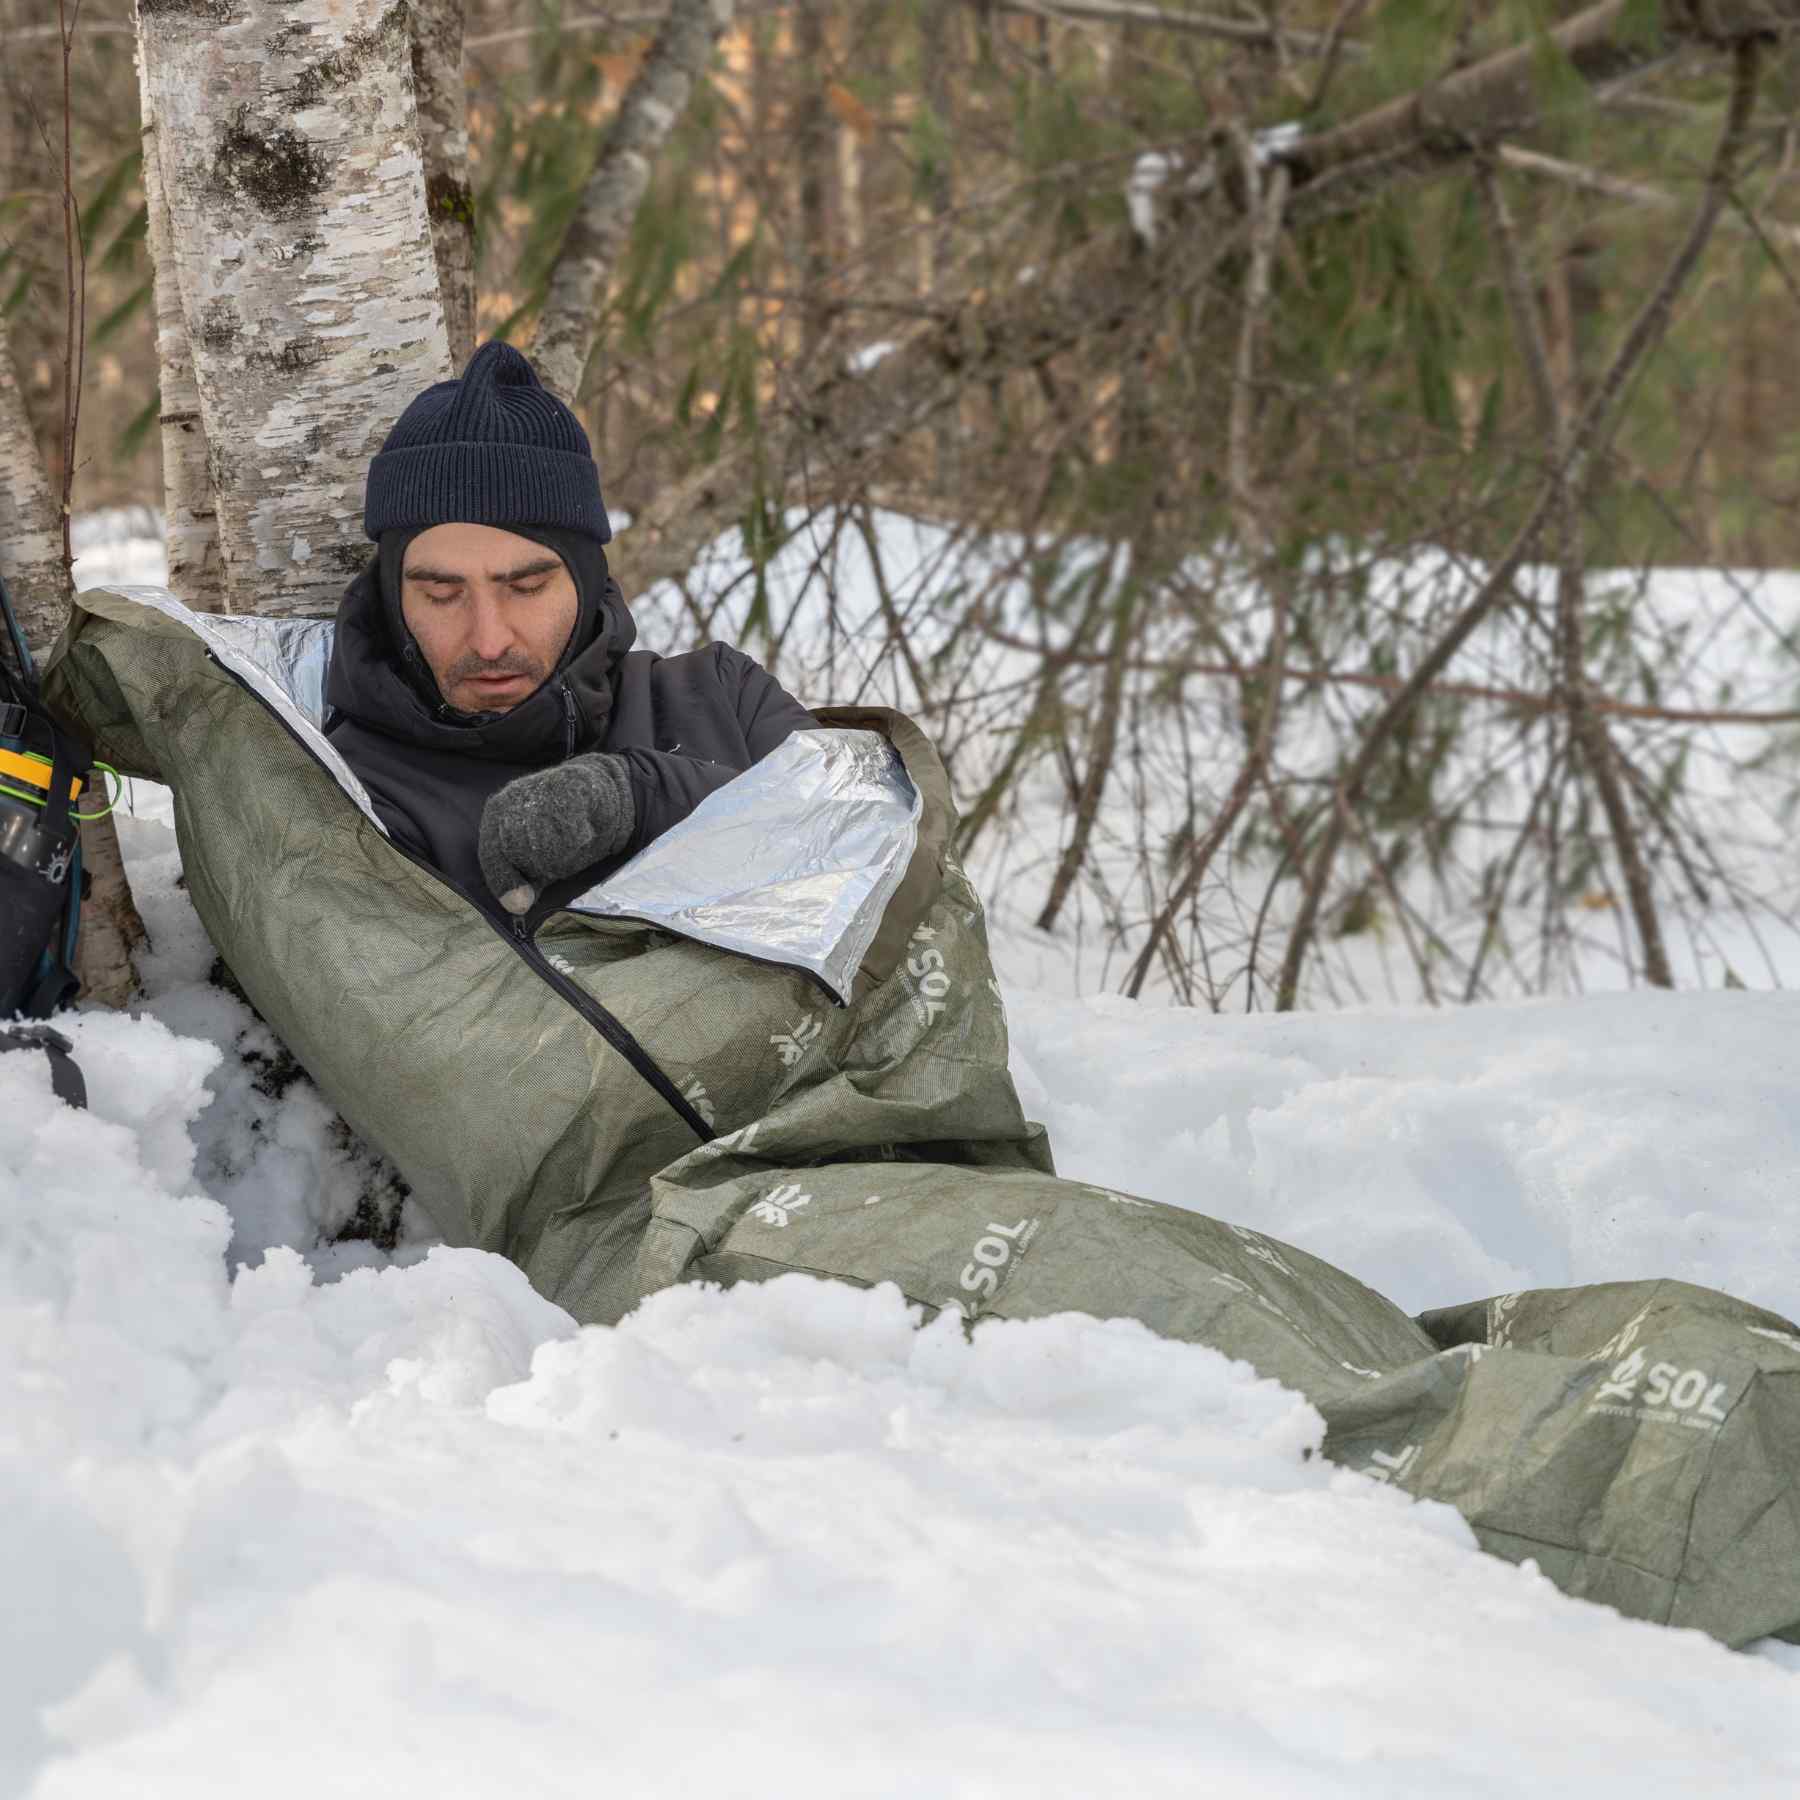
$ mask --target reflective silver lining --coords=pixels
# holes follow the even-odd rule
[[[269,618],[195,613],[166,590],[145,586],[117,586],[100,590],[148,607],[191,630],[217,658],[272,707],[366,817],[385,836],[389,835],[358,778],[323,733],[324,689],[335,627],[333,620]]]
[[[611,878],[572,901],[568,910],[650,922],[698,941],[808,970],[847,1005],[857,973],[915,850],[923,803],[894,749],[876,732],[831,729],[796,733],[750,769],[710,795],[683,821],[649,845]]]

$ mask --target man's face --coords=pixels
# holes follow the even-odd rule
[[[578,616],[578,593],[573,577],[559,557],[544,545],[502,529],[467,523],[449,523],[422,531],[407,547],[402,570],[402,613],[447,703],[465,712],[507,712],[525,700],[550,676],[571,636]]]

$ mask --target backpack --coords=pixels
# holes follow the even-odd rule
[[[74,1000],[80,984],[73,970],[83,888],[77,803],[92,775],[93,761],[89,747],[55,721],[41,700],[35,668],[4,582],[0,577],[0,782],[0,1020],[45,1018]],[[57,1093],[79,1105],[80,1074],[68,1057],[69,1040],[43,1027],[7,1030],[0,1025],[0,1051],[35,1047],[50,1055]]]

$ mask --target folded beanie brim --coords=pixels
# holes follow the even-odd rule
[[[601,493],[598,469],[591,456],[520,442],[454,441],[384,449],[370,461],[365,497],[364,526],[368,538],[377,539],[386,531],[457,522],[496,526],[527,525],[562,527],[608,542],[613,537]]]

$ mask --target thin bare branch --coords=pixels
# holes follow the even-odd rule
[[[1554,380],[1540,316],[1532,294],[1524,258],[1492,158],[1477,158],[1477,184],[1500,262],[1514,334],[1531,378],[1541,429],[1556,447],[1557,501],[1556,636],[1559,686],[1571,733],[1606,814],[1644,958],[1645,976],[1653,986],[1674,986],[1646,864],[1619,773],[1617,750],[1593,702],[1586,667],[1585,629],[1586,577],[1579,477],[1571,456],[1573,424],[1569,401]]]
[[[685,112],[692,92],[734,15],[734,0],[674,0],[666,18],[613,119],[551,271],[532,349],[534,361],[546,386],[568,398],[576,395],[597,338],[603,292],[646,190],[654,160]]]
[[[85,361],[86,317],[86,256],[75,193],[72,124],[73,27],[68,15],[67,0],[57,0],[61,42],[62,108],[62,206],[64,226],[66,321],[64,351],[64,408],[62,442],[62,489],[60,505],[64,565],[73,591],[72,500]]]
[[[1501,164],[1513,170],[1585,192],[1661,211],[1680,211],[1682,204],[1678,197],[1659,189],[1513,145],[1501,145],[1493,152]],[[1758,220],[1746,211],[1733,211],[1724,222],[1769,241],[1800,249],[1800,228],[1776,221]]]
[[[1322,34],[1278,28],[1272,25],[1123,0],[1000,0],[1001,10],[1027,14],[1053,20],[1151,28],[1308,57],[1367,55],[1367,47],[1329,32]]]

